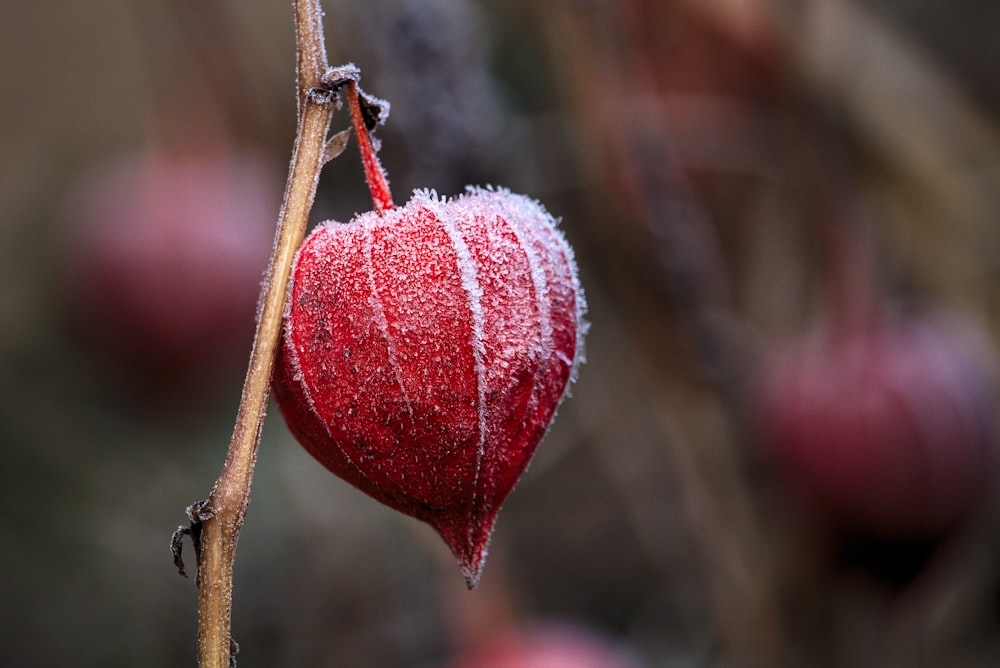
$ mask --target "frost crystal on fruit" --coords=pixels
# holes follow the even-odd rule
[[[537,202],[505,190],[472,188],[456,199],[442,199],[429,191],[417,191],[404,207],[362,214],[347,224],[329,222],[317,228],[301,247],[294,265],[274,381],[275,395],[291,430],[310,453],[334,473],[383,503],[434,526],[457,556],[470,586],[477,582],[496,515],[545,434],[581,358],[584,301],[572,252],[550,215]]]

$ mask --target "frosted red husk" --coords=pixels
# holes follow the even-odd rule
[[[328,221],[306,239],[295,260],[274,380],[275,396],[291,430],[313,456],[338,476],[387,505],[434,526],[454,552],[471,587],[478,581],[496,514],[527,465],[551,421],[580,359],[584,302],[571,249],[556,228],[554,219],[536,202],[505,190],[472,189],[456,199],[446,200],[421,190],[402,208],[362,214],[346,225]]]

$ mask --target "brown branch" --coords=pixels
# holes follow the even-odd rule
[[[225,668],[230,665],[232,655],[230,634],[234,555],[239,534],[249,504],[252,479],[262,425],[267,403],[275,353],[279,338],[287,284],[294,255],[304,236],[320,170],[324,161],[324,148],[334,107],[332,95],[315,95],[312,91],[323,87],[322,76],[329,68],[325,51],[320,0],[295,0],[297,57],[298,117],[297,135],[277,231],[274,251],[268,271],[263,301],[234,431],[223,469],[208,499],[190,514],[198,529],[197,541],[199,602],[199,665],[203,668]]]

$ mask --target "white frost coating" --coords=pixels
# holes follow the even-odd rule
[[[528,261],[535,297],[536,308],[539,316],[540,336],[540,346],[545,356],[550,356],[553,344],[552,339],[551,305],[548,299],[548,292],[544,269],[531,241],[525,238],[524,222],[542,214],[542,210],[535,212],[523,212],[511,211],[507,199],[515,197],[505,190],[498,191],[488,185],[486,189],[469,187],[462,199],[471,200],[478,197],[489,197],[491,207],[482,207],[487,211],[496,211],[493,215],[505,221],[514,234]],[[517,196],[521,199],[537,206],[536,202]]]
[[[290,364],[294,370],[293,379],[300,379],[299,385],[310,411],[324,426],[328,434],[332,438],[328,423],[320,414],[317,408],[301,365],[298,346],[294,337],[291,313],[293,306],[294,287],[296,283],[295,279],[303,246],[296,253],[293,259],[290,276],[286,290],[286,301],[284,307],[283,327],[285,340],[292,344],[285,346]]]
[[[411,201],[420,200],[425,200],[434,203],[445,203],[449,200],[447,198],[443,198],[437,193],[436,189],[430,188],[426,188],[422,189],[415,189],[412,194]]]
[[[300,258],[304,248],[312,241],[319,243],[327,243],[329,239],[318,235],[318,227],[307,238],[294,256],[286,298],[284,324],[286,340],[292,343],[286,347],[290,363],[294,370],[293,378],[301,379],[298,384],[310,410],[315,417],[319,421],[331,442],[336,444],[338,451],[360,477],[366,479],[373,484],[377,483],[347,450],[339,440],[334,438],[330,423],[318,410],[310,389],[310,385],[303,372],[299,356],[299,351],[293,335],[291,312],[294,306],[293,296],[294,292],[293,288],[296,284]],[[335,226],[343,224],[331,220],[323,223],[320,227]]]
[[[404,206],[382,214],[372,211],[356,215],[349,224],[370,228],[375,226],[396,224],[404,212],[423,205],[432,210],[440,220],[444,220],[442,213],[448,203],[467,202],[471,211],[481,212],[485,215],[501,215],[510,225],[528,256],[536,294],[546,308],[538,307],[543,329],[542,337],[545,342],[552,342],[551,308],[547,300],[550,290],[537,253],[532,252],[533,244],[527,242],[526,235],[533,237],[535,243],[548,248],[556,256],[561,256],[569,270],[576,311],[576,342],[570,377],[566,390],[567,395],[580,366],[586,360],[584,343],[589,324],[585,319],[587,304],[579,278],[574,252],[558,228],[559,220],[553,217],[539,201],[513,192],[506,188],[489,185],[483,187],[467,186],[464,193],[455,198],[442,197],[433,189],[415,189],[410,199]],[[475,267],[463,238],[462,243],[465,253],[465,262],[475,275]],[[481,338],[474,345],[478,361],[482,361],[485,350]],[[445,228],[454,242],[458,230],[452,225]],[[482,294],[477,278],[473,283],[478,295]],[[473,315],[482,326],[482,312]],[[320,225],[340,225],[332,220]],[[465,273],[462,273],[463,286],[467,288]],[[475,200],[481,198],[482,202],[476,204]]]
[[[355,215],[346,225],[326,221],[323,228],[340,227],[338,234],[326,234],[313,251],[331,256],[302,289],[311,290],[340,269],[350,269],[352,294],[361,296],[367,290],[372,321],[364,332],[383,336],[387,346],[386,373],[397,382],[411,419],[416,410],[412,403],[426,393],[431,399],[449,372],[440,362],[443,355],[453,355],[438,343],[419,348],[422,323],[412,320],[414,308],[460,308],[461,328],[449,329],[447,341],[472,346],[478,438],[475,453],[465,451],[463,477],[472,476],[470,494],[461,498],[468,531],[456,536],[459,552],[483,547],[484,509],[494,516],[502,497],[485,467],[497,466],[499,471],[537,444],[537,440],[514,452],[497,443],[497,452],[487,451],[490,429],[506,430],[504,392],[515,391],[526,416],[552,415],[554,398],[561,402],[569,392],[570,381],[560,388],[554,383],[574,379],[582,357],[586,306],[573,254],[555,220],[539,202],[500,188],[469,188],[455,199],[443,198],[435,190],[416,190],[401,208]],[[358,479],[383,490],[383,472],[351,456],[338,441],[339,457]],[[307,361],[311,348],[290,349],[289,361],[296,377],[302,374],[299,358]],[[299,386],[312,414],[319,415],[305,378]],[[400,286],[379,292],[375,283],[389,270],[391,284]],[[427,282],[448,274],[447,295]],[[547,425],[531,422],[532,437],[547,430]],[[455,269],[464,295],[453,294]],[[431,370],[419,369],[421,359],[436,360]],[[328,434],[337,430],[334,424],[320,420]],[[463,425],[466,448],[470,447],[468,427]],[[343,258],[345,247],[352,247],[351,260]],[[517,377],[511,381],[511,364],[516,365]],[[472,391],[463,377],[463,394]],[[392,251],[394,237],[403,247]],[[451,244],[452,260],[442,242]],[[317,341],[315,350],[322,352],[321,339]],[[415,378],[407,387],[404,383],[406,377]],[[471,581],[478,573],[465,572]],[[486,400],[495,391],[498,399]]]
[[[528,254],[533,276],[536,269],[541,271],[541,292],[537,292],[539,284],[535,283],[537,294],[544,298],[548,321],[543,325],[548,328],[543,333],[543,339],[551,342],[552,336],[550,304],[548,300],[550,288],[541,265],[542,259],[533,251],[536,243],[551,251],[554,256],[561,256],[570,273],[571,287],[574,294],[577,324],[574,357],[569,363],[571,367],[570,381],[567,385],[564,396],[568,394],[572,383],[576,378],[578,369],[584,360],[584,341],[589,325],[584,319],[587,308],[584,292],[580,283],[574,253],[558,227],[558,221],[537,200],[521,195],[512,193],[506,188],[488,185],[484,187],[467,186],[462,198],[482,197],[488,200],[489,206],[482,209],[492,212],[498,212],[509,222],[519,223],[511,228],[518,228],[522,225],[531,226],[530,230],[522,228],[518,229],[518,238]],[[525,233],[533,238],[534,243],[526,243]],[[545,355],[552,354],[549,346],[545,348]]]
[[[576,379],[579,367],[585,362],[585,355],[584,340],[591,324],[585,320],[587,305],[583,289],[579,279],[578,270],[573,249],[565,239],[560,231],[553,226],[553,234],[557,235],[560,241],[559,248],[569,268],[573,289],[575,301],[577,323],[576,334],[576,342],[569,381],[564,392],[563,398],[569,395],[572,384]]]
[[[573,251],[558,228],[558,221],[537,200],[511,192],[505,188],[488,185],[484,187],[468,186],[465,192],[455,198],[442,197],[434,189],[416,189],[407,203],[401,207],[382,213],[371,211],[356,215],[347,225],[362,228],[370,236],[373,228],[396,225],[411,212],[424,208],[433,212],[451,241],[458,260],[461,282],[468,299],[473,321],[473,350],[478,384],[480,436],[480,455],[484,446],[486,423],[485,407],[486,375],[485,315],[480,302],[483,291],[473,257],[467,242],[448,213],[455,214],[457,204],[463,215],[499,216],[505,220],[527,257],[540,323],[540,349],[544,360],[555,357],[571,366],[570,380],[563,395],[568,394],[570,386],[584,357],[584,337],[589,326],[585,319],[586,301],[579,279]],[[576,344],[572,360],[566,360],[564,354],[554,355],[554,333],[551,306],[552,286],[548,285],[546,249],[553,258],[561,258],[568,270],[571,283],[562,287],[572,290],[576,309]],[[385,333],[388,327],[383,309],[378,308],[379,326]],[[390,359],[399,378],[399,366],[390,345]],[[325,221],[321,226],[343,225],[334,221]],[[372,268],[369,264],[369,279],[372,280]]]
[[[458,260],[458,267],[462,285],[467,297],[473,324],[472,342],[477,384],[477,413],[479,432],[476,457],[475,474],[472,485],[473,494],[470,512],[474,513],[478,505],[478,485],[482,463],[485,453],[485,442],[487,429],[486,418],[486,370],[484,361],[486,349],[484,339],[484,315],[481,303],[482,290],[474,261],[465,240],[455,224],[442,205],[448,203],[432,197],[432,191],[423,193],[415,192],[411,204],[421,198],[429,205],[451,241]],[[471,521],[469,527],[469,536],[471,541],[475,526]]]
[[[438,206],[434,206],[435,216],[449,236],[458,260],[458,266],[461,282],[466,294],[472,318],[473,332],[472,344],[477,376],[478,390],[480,402],[479,412],[480,434],[480,449],[485,436],[484,393],[485,365],[484,316],[481,304],[482,290],[473,258],[465,240],[451,218]],[[440,200],[427,200],[439,204],[446,202]]]
[[[579,366],[585,361],[584,344],[585,336],[589,328],[589,323],[584,319],[587,309],[586,301],[583,289],[579,279],[578,270],[573,250],[558,227],[559,220],[552,217],[538,201],[522,196],[517,196],[521,199],[537,209],[540,215],[550,221],[550,225],[539,227],[539,243],[545,244],[549,242],[549,247],[562,256],[569,270],[575,302],[576,316],[576,339],[569,381],[564,392],[563,398],[568,395],[572,384],[576,379]]]
[[[412,418],[413,414],[412,402],[405,385],[401,368],[397,357],[395,345],[390,333],[388,323],[383,305],[378,295],[377,287],[374,274],[373,247],[373,230],[371,226],[363,227],[364,235],[363,250],[365,257],[365,265],[370,293],[370,305],[374,313],[376,322],[386,341],[388,359],[405,400],[408,412]]]

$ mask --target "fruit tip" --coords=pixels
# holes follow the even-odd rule
[[[465,531],[460,526],[458,531],[453,533],[453,527],[436,527],[439,533],[457,560],[461,572],[470,591],[478,585],[485,562],[488,555],[488,546],[492,530],[492,518],[485,527],[479,527],[475,530]]]
[[[470,591],[476,588],[479,583],[481,576],[483,567],[485,563],[485,553],[474,563],[465,561],[460,558],[460,568],[465,579],[467,587]]]

